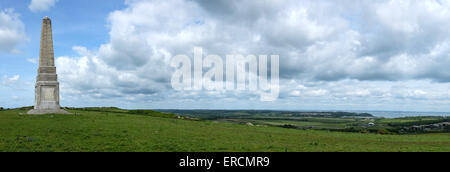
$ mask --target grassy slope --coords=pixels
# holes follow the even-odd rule
[[[450,134],[404,135],[383,135],[318,131],[310,131],[287,129],[272,127],[261,127],[205,121],[194,121],[134,115],[120,114],[101,112],[71,111],[82,115],[48,115],[40,116],[18,115],[26,111],[0,111],[0,151],[287,151],[428,151],[443,151],[450,152]]]

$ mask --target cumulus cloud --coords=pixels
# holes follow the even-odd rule
[[[5,9],[0,11],[0,51],[11,53],[19,52],[16,48],[19,44],[27,40],[28,39],[26,36],[25,32],[24,25],[20,19],[19,18],[19,14],[15,13],[16,12],[12,9]]]
[[[108,65],[96,54],[86,49],[85,47],[76,46],[72,48],[80,55],[74,58],[68,57],[61,57],[57,58],[56,63],[61,83],[61,88],[66,91],[66,93],[74,95],[81,94],[98,98],[120,98],[127,97],[130,95],[151,95],[163,91],[168,88],[168,83],[159,81],[157,75],[150,75],[147,70],[144,69],[135,71],[120,71],[113,67]]]
[[[32,12],[36,12],[45,11],[49,10],[51,7],[55,6],[55,4],[60,0],[31,0],[31,2],[29,6],[28,7]]]
[[[330,98],[328,104],[334,100],[347,101],[370,97],[376,102],[380,100],[425,99],[445,99],[448,95],[438,94],[439,90],[447,93],[450,80],[450,70],[446,70],[450,64],[450,0],[434,0],[412,1],[398,0],[358,1],[340,0],[336,1],[294,0],[266,1],[208,0],[128,0],[126,9],[112,12],[108,18],[110,29],[110,41],[93,51],[82,47],[73,47],[79,53],[79,57],[61,57],[56,60],[64,87],[69,87],[77,93],[81,92],[98,97],[125,97],[129,100],[139,101],[139,97],[166,98],[180,97],[196,99],[212,97],[226,99],[250,96],[255,93],[228,93],[194,92],[186,93],[172,92],[169,81],[174,69],[169,67],[170,60],[174,55],[181,54],[192,56],[194,46],[203,47],[205,54],[217,54],[223,57],[228,54],[280,54],[282,98],[292,99],[297,97],[314,99],[314,97]],[[404,87],[402,83],[410,84],[417,88]]]

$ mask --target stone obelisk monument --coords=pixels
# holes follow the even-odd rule
[[[59,91],[59,83],[57,77],[55,64],[54,57],[53,42],[52,33],[52,26],[51,21],[49,17],[45,17],[42,22],[42,27],[40,44],[40,48],[39,65],[35,88],[35,104],[34,109],[28,112],[28,114],[65,114],[69,113],[60,109],[59,98],[60,100]]]

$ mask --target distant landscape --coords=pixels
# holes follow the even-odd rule
[[[430,116],[425,117],[387,118],[375,117],[371,114],[346,112],[299,112],[277,111],[254,111],[240,110],[226,111],[204,110],[129,110],[111,107],[107,108],[64,108],[73,115],[24,115],[31,107],[14,109],[5,109],[0,111],[0,151],[12,151],[16,152],[29,151],[54,151],[58,152],[67,151],[90,151],[94,152],[101,151],[114,152],[119,151],[172,152],[286,152],[325,151],[329,152],[352,151],[368,151],[372,152],[397,151],[411,151],[415,152],[428,151],[450,151],[450,129],[448,125],[449,119],[445,117]]]
[[[377,117],[368,113],[342,112],[310,112],[288,111],[275,111],[253,110],[157,110],[157,111],[177,114],[183,116],[205,120],[211,120],[219,122],[228,122],[249,125],[257,125],[279,127],[297,129],[308,129],[350,132],[389,134],[422,133],[450,132],[450,119],[446,116],[420,116],[397,118],[389,118]]]

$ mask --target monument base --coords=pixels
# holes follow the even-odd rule
[[[64,110],[60,109],[44,109],[46,110],[40,109],[33,109],[29,111],[26,113],[32,115],[37,115],[54,114],[72,114]]]

